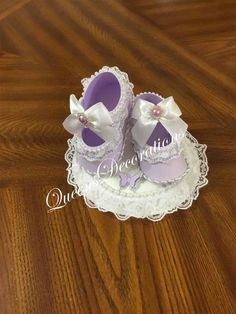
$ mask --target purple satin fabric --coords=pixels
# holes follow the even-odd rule
[[[107,109],[111,111],[116,107],[119,101],[121,94],[121,88],[118,80],[115,75],[109,72],[99,74],[96,78],[95,77],[88,87],[85,93],[82,104],[85,110],[86,110],[95,104],[99,102],[103,102]],[[104,143],[104,140],[102,139],[92,131],[88,128],[84,128],[82,132],[82,137],[84,142],[89,146],[94,147],[99,146]]]

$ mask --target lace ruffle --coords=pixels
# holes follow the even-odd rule
[[[142,154],[142,159],[147,161],[150,163],[154,164],[158,162],[165,162],[177,157],[181,154],[182,150],[181,145],[180,143],[173,142],[166,146],[164,146],[159,148],[157,147],[155,152],[152,146],[147,145],[143,148],[140,147],[137,143],[133,141],[134,149],[140,157],[141,152]]]
[[[69,147],[66,153],[65,158],[68,163],[68,183],[74,186],[77,193],[81,196],[83,196],[86,203],[89,207],[95,208],[105,212],[109,211],[114,213],[118,219],[125,220],[131,217],[142,218],[146,218],[153,221],[159,221],[167,214],[172,213],[180,209],[184,210],[188,208],[192,205],[193,200],[196,200],[199,194],[199,189],[208,183],[207,177],[208,167],[207,158],[205,153],[207,146],[199,143],[188,131],[186,137],[183,141],[183,152],[188,163],[189,167],[189,171],[180,181],[166,184],[157,184],[149,182],[144,179],[136,190],[127,189],[121,190],[119,186],[119,176],[101,179],[90,175],[76,164],[76,148],[72,141],[68,140]]]

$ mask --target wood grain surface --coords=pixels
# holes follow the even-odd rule
[[[0,0],[0,228],[0,314],[105,313],[139,314],[200,313],[228,314],[236,312],[236,225],[235,221],[236,151],[235,69],[236,41],[236,1],[134,0],[113,1],[71,0]],[[209,172],[209,185],[202,190],[199,199],[194,202],[191,209],[170,215],[159,223],[136,219],[120,222],[111,214],[106,214],[87,208],[81,197],[73,200],[62,209],[49,213],[45,200],[47,193],[54,187],[60,188],[64,194],[73,191],[66,181],[67,174],[64,154],[67,148],[68,133],[62,128],[62,122],[68,114],[68,95],[74,92],[78,97],[83,89],[79,81],[104,65],[116,65],[128,73],[135,86],[135,94],[144,91],[155,91],[166,97],[172,94],[181,107],[184,119],[189,125],[189,130],[200,142],[208,144]]]

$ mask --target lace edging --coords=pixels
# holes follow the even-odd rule
[[[191,207],[193,200],[196,200],[198,198],[200,189],[208,184],[208,180],[206,177],[208,173],[209,169],[208,164],[206,153],[207,145],[205,144],[199,144],[195,137],[193,137],[188,131],[186,135],[189,140],[193,143],[198,155],[198,158],[200,162],[200,170],[198,180],[192,193],[179,205],[173,208],[163,212],[151,215],[146,215],[137,217],[136,215],[128,214],[130,215],[120,214],[116,213],[110,210],[108,210],[98,206],[84,195],[76,182],[75,177],[73,173],[73,159],[76,152],[76,149],[71,139],[68,140],[68,149],[65,154],[65,159],[68,163],[67,172],[68,170],[67,182],[74,187],[76,192],[79,196],[83,196],[85,202],[88,207],[92,208],[96,208],[100,211],[105,212],[112,212],[116,217],[118,219],[122,221],[126,220],[132,217],[139,218],[146,218],[154,222],[157,222],[164,218],[168,214],[174,213],[179,210],[185,210]]]

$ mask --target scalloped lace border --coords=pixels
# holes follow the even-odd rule
[[[98,206],[93,202],[86,197],[82,192],[76,181],[73,161],[76,151],[73,141],[69,139],[68,144],[69,147],[65,154],[65,160],[67,161],[68,165],[67,169],[68,173],[67,180],[68,184],[74,186],[75,190],[78,195],[83,196],[85,202],[88,207],[92,208],[96,208],[100,211],[105,212],[111,212],[120,220],[124,221],[131,217],[140,218],[146,218],[150,220],[155,222],[159,221],[164,218],[166,214],[175,213],[178,209],[185,210],[191,207],[193,200],[197,199],[199,195],[199,190],[203,187],[209,183],[206,177],[209,170],[207,158],[206,153],[207,145],[203,144],[199,144],[197,140],[187,131],[186,138],[193,144],[195,149],[197,152],[200,167],[198,177],[197,183],[192,193],[179,205],[171,209],[166,210],[156,214],[152,215],[137,216],[133,214],[126,215],[117,213],[108,209],[102,208]]]

